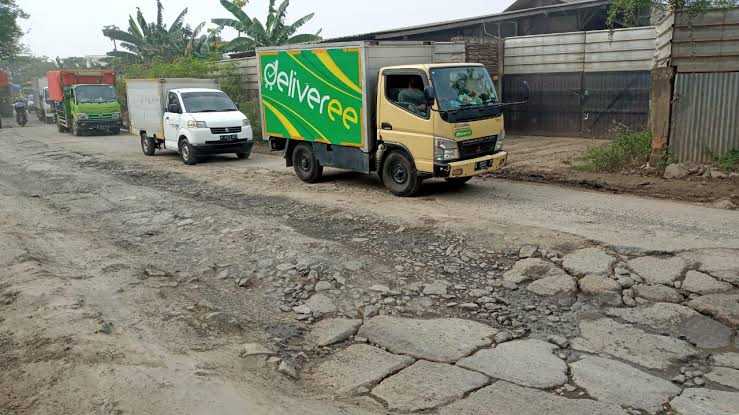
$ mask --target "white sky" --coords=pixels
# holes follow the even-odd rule
[[[124,29],[128,28],[128,14],[134,14],[137,6],[141,8],[148,21],[155,20],[156,0],[17,0],[18,4],[31,16],[23,25],[27,33],[23,41],[33,54],[54,57],[101,55],[112,49],[112,44],[101,32],[103,26],[115,24]],[[288,23],[314,10],[316,16],[302,31],[312,33],[323,27],[322,36],[328,38],[344,35],[368,32],[499,12],[506,8],[514,0],[363,0],[292,0],[289,11]],[[187,21],[191,26],[218,17],[231,17],[218,0],[164,0],[165,20],[168,25],[184,7],[189,7]],[[245,11],[252,17],[257,17],[263,22],[269,0],[251,0]],[[226,39],[234,35],[225,33]]]

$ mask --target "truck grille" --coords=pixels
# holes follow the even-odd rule
[[[495,151],[498,135],[459,142],[460,159],[464,160],[471,159],[493,154]]]
[[[215,135],[240,133],[242,131],[242,127],[240,126],[238,127],[225,127],[211,128],[211,133]]]

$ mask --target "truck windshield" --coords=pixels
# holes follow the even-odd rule
[[[182,93],[182,99],[187,113],[218,112],[222,112],[237,111],[237,109],[229,97],[224,92],[191,92],[187,93]]]
[[[493,83],[487,70],[483,67],[453,67],[449,68],[440,68],[432,69],[431,74],[439,105],[441,111],[449,111],[467,107],[480,106],[497,102],[497,97]]]
[[[78,103],[96,103],[115,102],[117,99],[116,93],[112,85],[83,85],[75,88],[75,95]]]

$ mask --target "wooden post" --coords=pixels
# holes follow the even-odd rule
[[[661,159],[668,148],[669,142],[673,90],[674,68],[670,66],[653,69],[651,75],[652,81],[650,99],[650,106],[649,127],[653,137],[652,142],[652,162]]]

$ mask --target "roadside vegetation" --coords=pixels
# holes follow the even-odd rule
[[[739,149],[734,149],[722,155],[715,158],[716,163],[720,169],[726,172],[734,172],[739,171]]]
[[[629,168],[638,168],[648,163],[651,152],[652,135],[648,132],[633,132],[622,134],[605,146],[591,148],[586,152],[575,166],[575,169],[582,171],[597,172],[617,172]]]

